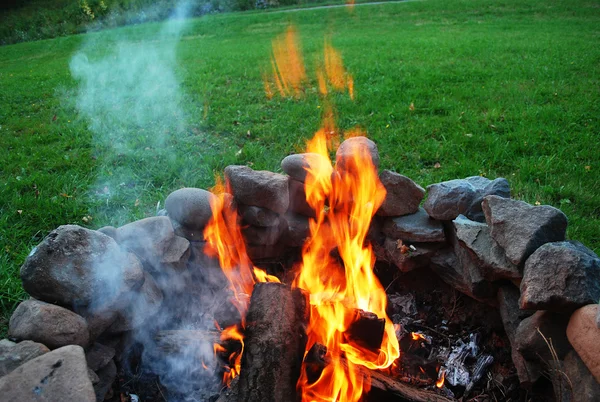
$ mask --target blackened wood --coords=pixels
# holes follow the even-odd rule
[[[344,334],[347,340],[355,342],[360,345],[374,351],[376,351],[380,349],[385,329],[385,318],[379,318],[376,314],[355,308],[354,313],[354,317],[351,324]]]
[[[409,401],[418,402],[452,402],[453,400],[447,398],[431,390],[415,388],[411,386],[395,380],[379,372],[363,369],[371,375],[371,389],[375,388],[384,391],[391,393]]]
[[[250,402],[296,402],[298,398],[296,390],[296,384],[300,374],[301,365],[306,343],[305,333],[308,303],[301,292],[292,292],[287,286],[277,283],[257,283],[254,288],[246,318],[246,328],[239,383],[239,401]]]
[[[311,384],[317,381],[320,377],[325,367],[330,363],[330,359],[327,355],[327,348],[325,345],[318,343],[314,343],[307,353],[304,359],[304,367],[308,383]]]

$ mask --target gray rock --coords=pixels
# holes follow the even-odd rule
[[[27,340],[19,343],[14,343],[14,345],[9,345],[5,343],[0,345],[0,377],[5,376],[24,363],[50,351],[45,345]]]
[[[484,197],[488,195],[496,195],[502,197],[510,197],[510,188],[507,180],[503,178],[499,178],[493,180],[478,176],[473,176],[465,179],[457,179],[439,183],[433,184],[427,187],[428,193],[428,197],[424,205],[425,209],[430,216],[439,220],[452,220],[462,214],[475,221],[484,221],[481,204]]]
[[[246,241],[246,243],[255,246],[271,246],[276,244],[279,240],[286,225],[284,221],[281,225],[270,227],[247,226],[242,229],[242,233]]]
[[[326,171],[332,172],[333,170],[329,159],[319,154],[313,153],[303,153],[297,154],[290,155],[284,158],[281,163],[281,167],[284,172],[288,174],[291,178],[304,183],[306,177],[308,168],[321,172]]]
[[[188,261],[189,261],[191,254],[190,242],[185,238],[179,236],[175,236],[159,260],[162,266],[168,266],[179,272],[185,269]]]
[[[559,210],[550,206],[532,206],[524,202],[495,196],[486,196],[482,204],[486,220],[491,229],[491,236],[505,251],[507,258],[515,265],[522,266],[527,258],[539,247],[546,243],[564,240],[567,226],[567,217]]]
[[[306,201],[306,197],[305,184],[297,180],[289,179],[289,203],[288,212],[299,214],[310,217],[317,217],[315,212]]]
[[[262,227],[269,227],[278,226],[280,222],[280,215],[268,209],[254,206],[238,205],[238,212],[242,219],[244,223],[251,225]]]
[[[170,218],[178,222],[185,227],[194,230],[200,230],[204,228],[212,216],[212,212],[210,203],[214,198],[213,194],[205,190],[197,188],[182,188],[171,193],[167,198],[165,202],[165,207]]]
[[[173,227],[169,218],[160,216],[162,217],[151,217],[135,221],[120,227],[117,230],[117,237],[119,245],[134,253],[141,259],[150,263],[157,261],[162,257],[170,246],[175,236]]]
[[[364,168],[366,161],[362,159],[353,163],[353,155],[357,154],[364,158],[369,155],[376,170],[379,165],[379,155],[377,145],[371,140],[362,136],[358,136],[349,138],[341,143],[336,152],[336,170],[341,171],[350,171],[357,170]]]
[[[146,272],[144,275],[145,279],[143,284],[139,289],[131,291],[121,297],[119,303],[114,307],[118,311],[119,315],[106,332],[112,334],[128,331],[139,327],[158,312],[163,300],[163,295],[153,276]]]
[[[110,305],[111,308],[106,310],[98,311],[90,311],[86,309],[77,312],[86,320],[88,326],[90,337],[90,343],[95,341],[99,337],[110,327],[117,318],[118,314]]]
[[[117,235],[116,228],[112,226],[105,226],[96,230],[116,240],[117,239]]]
[[[108,304],[116,299],[123,292],[141,285],[143,278],[142,264],[134,256],[122,251],[114,239],[99,232],[72,225],[64,225],[53,231],[34,249],[21,268],[20,274],[24,288],[29,294],[38,299],[71,307],[75,306],[95,304]]]
[[[596,316],[596,325],[599,330],[600,328],[600,309],[598,309],[598,312]]]
[[[584,305],[596,303],[600,297],[600,259],[590,250],[578,242],[571,241],[547,243],[536,250],[526,261],[523,279],[521,283],[521,308],[538,309],[543,309],[555,311],[572,311]]]
[[[87,371],[89,379],[94,387],[100,380],[97,374],[92,370],[88,367]]]
[[[440,243],[417,243],[411,245],[415,248],[413,249],[408,245],[403,244],[402,241],[385,238],[384,245],[387,260],[395,265],[402,272],[408,272],[418,268],[428,266],[431,258],[442,246]]]
[[[156,216],[168,216],[168,213],[166,209],[164,208],[162,209],[161,209],[157,211]]]
[[[204,241],[204,229],[190,229],[182,225],[175,220],[171,220],[172,227],[176,236],[182,237],[190,241]]]
[[[97,372],[99,380],[97,384],[94,384],[94,390],[96,397],[96,401],[104,401],[107,394],[111,388],[114,381],[115,381],[117,374],[117,370],[115,362],[111,359],[108,364],[107,364]]]
[[[400,239],[409,242],[445,242],[445,236],[442,222],[430,218],[423,208],[419,208],[418,213],[392,218],[387,218],[384,223],[383,228],[383,233],[388,237],[392,239]]]
[[[600,383],[596,381],[594,377],[581,359],[575,351],[569,351],[566,356],[563,363],[564,372],[569,379],[572,386],[567,387],[571,394],[571,402],[596,402],[600,393]]]
[[[84,352],[80,346],[69,345],[42,355],[22,365],[4,377],[0,378],[0,394],[3,400],[10,401],[64,401],[95,402],[96,398],[93,386],[88,375]]]
[[[409,178],[389,170],[385,170],[380,173],[379,177],[386,190],[386,196],[384,202],[376,213],[381,216],[399,216],[416,213],[423,198],[425,193],[424,189]]]
[[[292,247],[301,247],[310,235],[309,218],[305,216],[288,212],[284,215],[285,223],[285,229],[282,234],[282,242],[286,245]]]
[[[7,339],[3,339],[1,340],[0,341],[0,347],[4,348],[11,347],[17,345],[17,343],[9,340]]]
[[[491,237],[489,228],[486,224],[472,221],[461,215],[453,221],[453,227],[458,241],[458,245],[467,251],[467,255],[472,264],[477,266],[486,280],[490,281],[494,281],[502,279],[519,279],[522,275],[520,270],[506,258],[504,251]]]
[[[549,346],[544,339],[551,340],[552,345],[559,359],[563,359],[567,352],[572,349],[567,337],[566,330],[569,319],[568,315],[561,314],[544,311],[537,311],[536,313],[520,322],[515,334],[515,347],[526,359],[546,363],[553,361],[553,356]]]
[[[94,343],[86,353],[86,359],[88,367],[94,371],[97,371],[105,366],[112,360],[115,355],[115,349],[105,345],[98,343]]]
[[[86,321],[80,316],[71,311],[59,306],[50,304],[33,299],[29,299],[21,303],[14,312],[9,323],[9,337],[19,340],[30,340],[44,344],[51,349],[55,349],[70,344],[85,347],[89,344],[89,334]]]
[[[591,304],[580,308],[571,315],[566,331],[568,339],[573,348],[594,377],[600,384],[600,350],[598,342],[600,338],[600,329],[597,328],[594,321],[599,309],[599,304]]]
[[[255,171],[246,166],[237,166],[233,165],[225,168],[224,174],[230,183],[233,195],[236,201],[242,204],[267,208],[277,213],[282,214],[288,210],[289,202],[288,177],[283,175],[267,171]]]

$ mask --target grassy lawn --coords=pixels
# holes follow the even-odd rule
[[[208,16],[193,20],[180,36],[165,34],[160,24],[132,26],[102,32],[0,47],[0,277],[1,329],[18,301],[24,297],[17,271],[31,249],[58,225],[70,223],[96,228],[109,224],[115,225],[152,215],[171,191],[184,186],[210,187],[216,174],[230,164],[251,164],[254,169],[278,170],[281,158],[300,149],[319,127],[324,102],[318,95],[315,68],[322,56],[325,35],[342,54],[346,68],[354,75],[356,98],[352,102],[345,93],[332,96],[341,130],[360,125],[379,146],[381,165],[413,178],[422,185],[472,175],[509,178],[515,198],[557,206],[569,216],[568,238],[580,240],[598,253],[600,247],[600,9],[595,1],[511,0],[427,1],[356,7],[353,13],[338,8],[285,13],[239,13]],[[262,74],[269,71],[270,42],[291,23],[297,26],[310,81],[302,99],[264,98]],[[78,79],[73,78],[69,63],[80,50],[88,57],[72,63]],[[156,70],[145,71],[148,65],[156,66]]]

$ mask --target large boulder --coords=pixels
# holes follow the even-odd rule
[[[49,348],[42,344],[27,340],[12,345],[6,344],[0,344],[0,378],[8,374],[21,365],[29,361],[50,351]]]
[[[166,211],[169,217],[188,229],[197,230],[202,230],[212,217],[211,202],[215,197],[213,194],[205,190],[197,188],[183,188],[175,191],[170,194],[165,201],[165,205]]]
[[[539,247],[546,243],[564,240],[567,226],[567,217],[559,210],[550,206],[532,206],[522,201],[514,200],[492,195],[485,197],[482,205],[486,221],[491,229],[491,236],[505,251],[508,259],[517,266],[522,266],[527,258]]]
[[[428,195],[424,208],[432,218],[440,220],[452,220],[462,214],[475,221],[484,221],[481,204],[485,196],[492,195],[496,195],[500,197],[510,197],[510,188],[507,180],[503,178],[498,178],[493,181],[484,177],[478,176],[474,176],[464,179],[456,179],[433,184],[427,187]]]
[[[571,241],[547,243],[536,250],[527,260],[525,264],[523,279],[521,283],[521,308],[530,309],[560,311],[572,311],[579,307],[597,302],[600,298],[600,259],[590,250],[578,242]]]
[[[22,365],[4,377],[0,378],[0,394],[2,399],[8,401],[63,401],[96,402],[96,397],[92,383],[88,374],[83,348],[75,345],[69,345],[42,355]]]
[[[243,204],[267,208],[279,214],[285,213],[289,205],[288,177],[283,175],[267,171],[256,171],[246,166],[232,165],[225,168],[224,173],[230,184],[233,195],[236,201]]]
[[[20,273],[24,289],[32,296],[38,299],[53,303],[57,303],[68,307],[107,304],[113,301],[123,292],[141,285],[143,278],[142,264],[135,256],[122,250],[112,238],[104,234],[75,225],[64,225],[51,232],[30,254],[21,268]]]
[[[567,331],[568,340],[594,377],[600,383],[600,331],[595,324],[595,319],[598,309],[598,304],[590,304],[579,309],[574,312],[571,317],[568,324]]]
[[[504,251],[491,237],[489,228],[486,224],[470,220],[460,214],[456,219],[452,221],[455,234],[458,244],[466,253],[463,253],[472,264],[478,267],[481,272],[483,277],[489,281],[494,281],[502,279],[517,279],[522,276],[520,270],[506,258]]]
[[[300,154],[295,154],[287,156],[282,160],[281,165],[282,170],[292,178],[303,183],[305,181],[307,174],[307,168],[315,171],[332,173],[333,169],[329,159],[317,153],[302,153]]]
[[[416,213],[419,209],[419,205],[423,198],[425,193],[424,189],[409,178],[389,170],[385,170],[380,173],[379,177],[386,190],[386,196],[383,203],[376,213],[381,216],[399,216]]]
[[[9,323],[9,337],[19,340],[30,340],[41,343],[52,349],[72,344],[86,347],[89,342],[89,333],[86,321],[80,316],[65,308],[33,299],[29,299],[21,303],[14,312]]]
[[[444,228],[441,222],[430,218],[423,208],[419,208],[418,212],[410,215],[386,219],[383,226],[383,233],[388,237],[392,239],[400,239],[407,242],[445,242]]]

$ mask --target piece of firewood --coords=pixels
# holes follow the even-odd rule
[[[362,370],[368,371],[371,376],[371,389],[375,388],[385,392],[388,392],[398,396],[406,400],[416,402],[453,402],[453,400],[438,394],[434,391],[425,389],[416,388],[412,386],[395,380],[380,372],[368,370],[363,368]]]
[[[376,351],[380,349],[383,339],[385,328],[385,318],[380,318],[374,313],[358,309],[355,309],[352,322],[344,334],[344,337],[349,341],[355,342],[361,346],[371,350]]]
[[[308,302],[305,294],[300,291],[293,291],[285,285],[278,283],[257,283],[254,288],[246,318],[245,338],[238,387],[238,400],[246,402],[295,402],[299,399],[296,390],[296,386],[300,373],[306,342],[305,330],[308,316]]]

